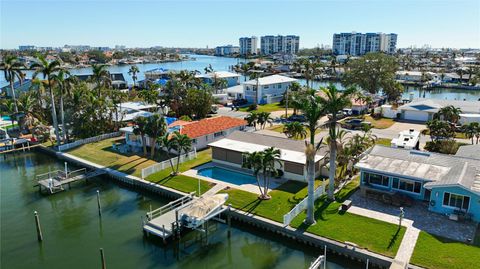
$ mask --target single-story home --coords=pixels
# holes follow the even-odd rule
[[[354,166],[361,171],[361,187],[362,192],[369,190],[392,194],[397,192],[421,201],[427,201],[429,210],[435,212],[448,215],[453,219],[462,214],[471,216],[474,221],[480,222],[480,159],[467,156],[451,155],[388,147],[377,145],[366,151],[364,157]]]
[[[400,118],[406,120],[424,122],[428,121],[433,119],[433,115],[438,112],[441,108],[452,105],[461,109],[463,114],[480,114],[480,101],[467,101],[455,100],[433,99],[417,98],[406,104],[398,107],[397,111],[400,113]],[[460,118],[460,122],[462,122],[462,118]],[[470,118],[469,121],[473,121]]]
[[[150,117],[155,112],[156,106],[151,104],[148,104],[144,102],[126,102],[118,105],[118,116],[113,112],[113,121],[122,122],[131,122],[137,117]]]
[[[431,72],[411,71],[397,71],[395,74],[397,80],[412,82],[420,82],[423,80],[431,81],[432,80],[438,80],[438,75],[435,73]]]
[[[243,83],[243,96],[248,102],[253,103],[256,97],[258,104],[265,104],[278,102],[283,99],[283,95],[287,90],[290,86],[292,82],[296,82],[297,79],[279,75],[272,75],[268,76],[257,79],[250,80]],[[257,86],[258,81],[258,91],[256,90]]]
[[[282,165],[275,168],[280,169],[284,172],[283,178],[306,182],[307,180],[306,156],[304,152],[305,146],[304,141],[300,141],[250,132],[239,132],[237,131],[222,139],[208,144],[212,151],[212,162],[228,166],[238,169],[242,169],[243,159],[244,153],[250,153],[256,151],[260,151],[270,147],[273,147],[281,151],[281,155],[279,159]],[[328,171],[323,164],[327,149],[321,148],[315,157],[315,176],[328,176]]]
[[[209,143],[223,138],[233,132],[238,130],[243,131],[247,125],[246,121],[242,119],[224,116],[218,116],[220,117],[215,117],[194,121],[172,120],[172,118],[166,118],[168,125],[168,132],[178,131],[182,134],[185,134],[192,139],[192,146],[199,150],[206,148]],[[125,127],[120,129],[121,132],[125,133],[126,143],[129,145],[136,147],[142,147],[142,140],[140,136],[136,136],[133,131],[135,129],[132,127]],[[150,146],[150,138],[146,136],[146,145]]]

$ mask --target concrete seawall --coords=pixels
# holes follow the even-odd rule
[[[321,250],[326,246],[328,251],[347,258],[366,263],[367,258],[371,267],[389,268],[394,259],[358,247],[354,244],[345,242],[345,243],[340,242],[299,230],[265,218],[261,217],[237,209],[233,209],[230,213],[232,218],[238,221],[263,230],[280,235],[287,238]],[[35,149],[82,167],[93,169],[101,169],[105,171],[108,176],[131,187],[149,191],[171,199],[176,199],[185,195],[185,193],[123,173],[116,170],[93,163],[71,155],[67,153],[56,152],[41,145]],[[409,268],[421,268],[414,266],[409,266]]]

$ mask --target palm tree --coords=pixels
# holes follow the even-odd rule
[[[64,95],[71,95],[74,86],[77,82],[77,76],[71,76],[69,71],[61,69],[58,73],[52,75],[52,81],[58,85],[60,100],[60,106],[61,120],[63,131],[63,136],[64,142],[67,142],[67,136],[68,132],[67,127],[65,122],[64,101]]]
[[[478,144],[478,142],[480,135],[480,123],[476,122],[472,122],[462,126],[462,130],[466,137],[470,139],[471,139],[472,146],[474,143],[474,137],[478,138],[477,139],[476,143]]]
[[[49,90],[51,102],[52,112],[52,118],[58,147],[60,144],[60,139],[58,127],[57,112],[56,114],[55,101],[54,94],[52,86],[52,75],[61,70],[61,66],[60,61],[56,60],[48,62],[42,54],[37,57],[37,62],[33,63],[29,68],[35,70],[31,78],[36,78],[38,74],[43,74],[43,78],[47,80],[47,85]]]
[[[145,134],[146,136],[148,122],[148,118],[140,116],[138,117],[136,117],[134,121],[135,122],[133,128],[133,133],[138,136],[138,135],[141,136],[143,149],[143,155],[146,156],[147,156],[146,142]]]
[[[250,79],[255,79],[256,81],[256,85],[254,88],[254,93],[255,91],[254,97],[254,101],[253,103],[255,107],[256,108],[258,104],[259,83],[259,79],[262,77],[262,73],[263,71],[258,70],[254,70],[250,69],[248,72]]]
[[[306,154],[307,177],[308,183],[307,215],[306,223],[311,224],[315,223],[314,214],[314,201],[315,167],[315,162],[314,158],[318,149],[320,148],[321,142],[315,145],[315,136],[316,130],[320,127],[318,123],[320,119],[324,116],[324,109],[320,101],[319,97],[314,95],[309,94],[304,97],[301,109],[306,119],[306,127],[309,131],[310,135],[310,142],[306,144],[305,154]]]
[[[242,167],[244,168],[251,169],[253,173],[253,174],[256,178],[258,189],[259,187],[260,194],[259,198],[262,199],[263,195],[263,190],[260,184],[259,174],[262,169],[263,159],[263,153],[258,151],[253,152],[249,153],[244,153],[243,157],[244,161],[242,163]]]
[[[170,135],[169,133],[165,133],[160,139],[160,142],[163,148],[167,155],[167,157],[169,160],[169,161],[171,168],[171,174],[175,173],[174,172],[174,167],[172,159],[170,156],[171,151],[173,148],[174,141],[171,138],[170,140]]]
[[[178,154],[177,159],[176,171],[175,174],[178,174],[179,170],[180,159],[182,154],[183,153],[181,152],[186,153],[191,149],[192,145],[192,140],[188,136],[184,134],[180,134],[180,132],[176,131],[175,131],[172,138],[173,140],[173,146],[175,150],[176,150]]]
[[[302,123],[295,121],[293,122],[289,122],[285,124],[284,123],[283,132],[288,138],[301,139],[305,139],[307,135],[307,132]]]
[[[17,57],[13,55],[7,55],[4,59],[2,63],[0,63],[0,69],[3,69],[5,78],[10,84],[10,89],[12,93],[13,105],[14,105],[15,113],[18,113],[18,109],[15,92],[14,85],[15,79],[18,79],[21,83],[23,80],[24,74],[23,76],[22,70],[25,66],[21,63],[19,62]]]
[[[129,70],[128,73],[128,74],[132,76],[133,84],[133,88],[135,88],[135,86],[137,78],[137,73],[139,73],[140,72],[137,66],[136,65],[132,65]]]
[[[93,64],[92,66],[92,70],[93,74],[91,78],[96,84],[96,85],[98,96],[100,96],[101,92],[101,87],[106,87],[110,85],[111,83],[111,77],[106,65],[100,64]]]
[[[247,121],[247,125],[249,126],[253,126],[255,129],[255,130],[257,129],[258,113],[254,111],[254,112],[249,113],[244,119]]]
[[[459,121],[461,112],[463,111],[459,108],[453,106],[453,105],[449,105],[451,106],[442,107],[438,112],[434,114],[434,119],[439,119],[447,121],[453,125],[454,125]]]
[[[262,152],[262,165],[261,163],[262,172],[264,179],[264,184],[263,199],[269,199],[271,198],[268,194],[270,179],[272,176],[276,176],[278,174],[276,166],[276,164],[281,167],[282,165],[279,159],[281,155],[281,151],[278,149],[273,148],[275,147],[269,147]]]
[[[336,142],[338,137],[337,128],[338,123],[337,120],[337,113],[342,110],[346,107],[351,103],[351,97],[357,92],[356,88],[352,87],[346,89],[340,92],[334,85],[331,84],[326,88],[321,89],[322,95],[318,97],[321,105],[325,110],[326,113],[331,115],[327,121],[326,125],[329,129],[329,136],[331,139],[329,145],[330,156],[329,179],[329,186],[328,197],[330,200],[334,200],[334,185],[336,170],[336,152],[337,146]]]
[[[272,125],[272,122],[273,120],[270,115],[272,114],[269,112],[260,112],[259,114],[258,112],[257,124],[259,124],[262,130],[263,129],[264,129],[266,124],[268,123],[268,124]]]
[[[156,143],[159,138],[163,136],[167,133],[167,126],[166,122],[164,118],[158,114],[154,114],[148,118],[146,129],[145,131],[146,135],[148,135],[150,139],[150,145],[151,151],[150,158],[152,159],[154,158],[155,150],[157,144]]]

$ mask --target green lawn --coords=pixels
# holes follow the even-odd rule
[[[151,175],[146,178],[146,180],[168,187],[187,193],[194,191],[198,191],[198,179],[192,177],[181,175],[171,176],[171,169],[168,168],[158,172]],[[182,172],[186,171],[196,166],[198,166],[210,161],[212,160],[211,153],[211,149],[201,151],[197,152],[197,158],[183,163],[179,165],[179,171]],[[201,185],[201,192],[203,193],[213,187],[214,184],[200,179]]]
[[[120,141],[124,138],[110,138],[112,139],[107,139],[93,143],[85,144],[68,151],[68,153],[81,158],[95,163],[101,165],[112,168],[124,173],[140,177],[142,169],[152,165],[160,161],[168,159],[165,154],[161,153],[161,151],[157,151],[155,160],[148,159],[135,153],[123,154],[116,152],[112,150],[112,142]]]
[[[391,145],[391,139],[385,138],[377,138],[375,142],[376,145],[382,145],[390,147]]]
[[[317,224],[308,227],[302,223],[307,214],[302,213],[292,222],[291,226],[325,237],[342,242],[346,241],[355,243],[361,247],[387,256],[394,257],[396,253],[405,232],[405,228],[399,229],[397,225],[391,224],[376,220],[348,213],[345,214],[338,211],[341,202],[351,195],[358,188],[358,179],[346,185],[336,196],[338,202],[331,203],[326,201],[325,196],[316,201],[316,214]],[[233,207],[279,222],[283,222],[283,215],[287,213],[299,202],[305,197],[307,193],[306,184],[297,182],[289,181],[278,188],[268,193],[272,196],[272,200],[262,201],[258,200],[255,194],[235,189],[225,190],[224,192],[229,194],[229,202]],[[317,181],[317,186],[322,181]]]
[[[364,120],[370,122],[371,122],[373,128],[380,129],[385,129],[390,127],[396,122],[392,119],[386,118],[375,119],[373,118],[369,115],[365,115]]]
[[[256,110],[253,111],[260,112],[269,112],[285,110],[285,107],[279,103],[270,103],[272,104],[258,105]],[[247,107],[243,107],[239,109],[240,111],[247,112],[252,112],[247,109],[249,109],[248,105]]]
[[[411,263],[427,268],[449,269],[478,268],[480,261],[480,247],[475,246],[453,241],[421,231],[415,247],[413,255],[411,259]]]

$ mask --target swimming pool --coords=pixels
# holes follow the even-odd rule
[[[10,116],[2,116],[1,118],[5,121],[11,121],[11,120]]]
[[[222,168],[214,166],[213,167],[209,167],[198,170],[197,174],[202,176],[207,177],[218,180],[233,184],[239,185],[244,184],[256,184],[256,179],[254,176],[239,172]]]

